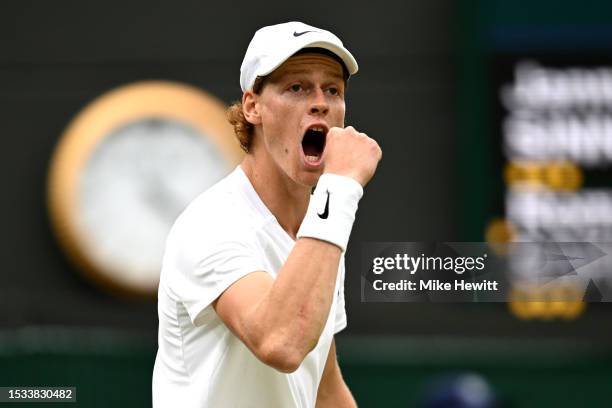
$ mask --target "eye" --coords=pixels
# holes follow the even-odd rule
[[[329,89],[328,87],[328,92],[332,95],[339,95],[339,91],[338,88],[334,87],[330,87]]]
[[[290,90],[293,92],[300,92],[298,91],[302,90],[302,86],[299,84],[294,84],[290,86]]]

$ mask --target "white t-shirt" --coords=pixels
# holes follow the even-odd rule
[[[307,356],[295,372],[286,374],[264,364],[229,330],[218,316],[211,304],[231,284],[251,272],[265,271],[275,278],[296,243],[283,229],[259,197],[239,165],[232,173],[195,199],[175,222],[167,239],[158,293],[159,345],[153,375],[153,404],[154,408],[177,407],[263,407],[267,408],[314,407],[319,384],[334,334],[346,327],[346,316],[344,304],[344,256],[340,261],[333,301],[327,322],[317,345]]]

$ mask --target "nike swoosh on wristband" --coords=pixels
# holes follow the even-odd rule
[[[329,202],[330,194],[328,189],[326,192],[327,193],[327,197],[325,206],[324,211],[322,214],[317,213],[318,217],[322,219],[327,219],[329,214]]]
[[[315,32],[316,31],[308,30],[310,31],[299,32],[299,33],[295,31],[294,31],[293,35],[294,37],[298,37],[304,34],[311,32]]]

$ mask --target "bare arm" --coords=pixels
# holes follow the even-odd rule
[[[334,408],[356,408],[357,405],[349,389],[343,379],[337,362],[335,340],[332,340],[331,346],[317,394],[316,407],[321,408],[333,407]]]
[[[341,252],[337,246],[323,241],[307,238],[300,238],[274,281],[268,273],[258,272],[247,275],[228,288],[214,303],[216,311],[224,322],[244,343],[263,362],[283,372],[291,372],[296,370],[307,353],[315,347],[328,317],[336,281]]]

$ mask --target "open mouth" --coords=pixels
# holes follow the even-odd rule
[[[307,129],[302,140],[302,147],[306,161],[315,164],[319,162],[322,156],[325,146],[327,128],[319,125],[314,125]]]

